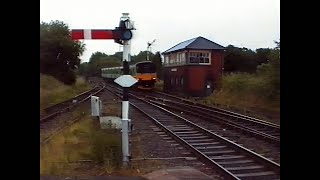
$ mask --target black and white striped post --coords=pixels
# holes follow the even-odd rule
[[[131,23],[129,18],[128,13],[123,13],[123,15],[120,21],[120,26],[119,24],[120,31],[122,31],[123,32],[120,41],[115,41],[118,43],[123,45],[123,75],[114,80],[116,83],[123,87],[122,116],[122,146],[123,160],[123,164],[126,165],[128,164],[130,155],[129,150],[129,134],[128,136],[129,128],[129,121],[130,123],[129,114],[129,87],[130,87],[138,81],[130,75],[129,74],[129,63],[131,59],[130,51],[131,47],[131,43],[130,38],[131,40],[132,36],[131,30],[134,29]]]

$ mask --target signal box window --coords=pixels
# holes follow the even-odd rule
[[[208,52],[190,52],[189,55],[189,63],[192,64],[210,64],[210,57]]]

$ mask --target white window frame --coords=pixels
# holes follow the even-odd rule
[[[188,52],[186,51],[182,51],[180,52],[172,53],[165,55],[164,64],[165,66],[178,65],[182,65],[187,64],[187,60],[186,57]]]
[[[167,55],[165,55],[165,63],[163,64],[169,64],[169,56]]]
[[[189,51],[188,62],[188,64],[194,64],[207,65],[211,65],[211,52],[209,51],[199,51],[191,50],[193,51]],[[201,57],[203,58],[207,58],[209,59],[208,63],[201,62],[197,63],[190,62],[190,58],[192,57],[196,57],[201,58]],[[201,54],[199,53],[204,54],[204,53],[207,55],[203,56],[203,55],[200,57],[197,56]]]

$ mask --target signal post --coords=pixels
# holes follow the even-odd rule
[[[123,87],[122,108],[122,151],[123,157],[122,161],[124,166],[128,165],[130,159],[129,146],[129,138],[128,134],[129,128],[129,124],[130,120],[128,115],[129,113],[129,88],[138,81],[129,74],[129,62],[131,61],[131,57],[130,53],[131,47],[132,30],[134,30],[133,24],[130,20],[129,13],[123,13],[120,19],[119,27],[111,30],[105,29],[107,30],[100,30],[74,29],[71,31],[71,35],[72,39],[76,40],[83,39],[113,39],[117,43],[123,45],[123,75],[114,80],[115,82]]]

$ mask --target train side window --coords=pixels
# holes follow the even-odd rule
[[[176,81],[176,85],[179,85],[179,78],[177,76]]]
[[[182,86],[184,82],[184,78],[182,77],[181,77],[181,84]]]

